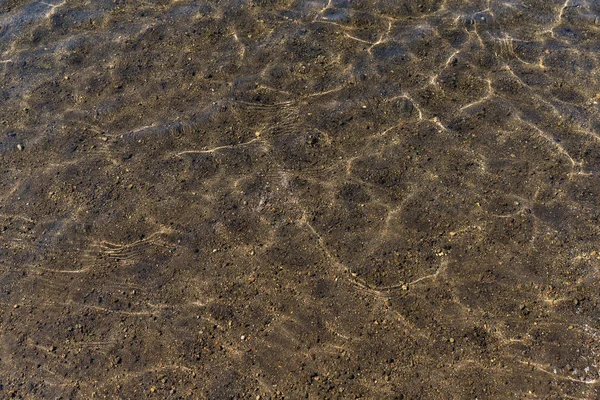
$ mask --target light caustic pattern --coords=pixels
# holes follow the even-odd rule
[[[56,2],[11,1],[0,5],[0,155],[0,391],[28,397],[108,397],[293,398],[419,398],[598,398],[600,333],[597,286],[600,275],[599,221],[600,169],[599,5],[592,0],[496,1],[340,1],[121,2]]]

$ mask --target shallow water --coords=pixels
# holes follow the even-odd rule
[[[405,398],[597,398],[600,325],[598,321],[600,152],[599,84],[600,4],[596,1],[258,1],[13,1],[0,1],[0,398],[69,398]]]

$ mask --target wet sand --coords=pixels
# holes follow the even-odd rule
[[[594,399],[599,397],[600,160],[599,73],[600,6],[592,0],[476,1],[277,1],[8,1],[0,2],[0,398],[313,399]]]

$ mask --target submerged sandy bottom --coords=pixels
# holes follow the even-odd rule
[[[470,1],[92,1],[35,2],[14,0],[0,2],[0,398],[24,398],[389,399],[596,399],[599,382],[600,154],[599,82],[600,6],[592,0]]]

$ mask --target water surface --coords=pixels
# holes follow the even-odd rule
[[[35,398],[367,398],[372,399],[597,398],[600,324],[598,320],[600,154],[599,77],[600,4],[593,0],[479,1],[123,1],[13,1],[0,2],[0,397]]]

